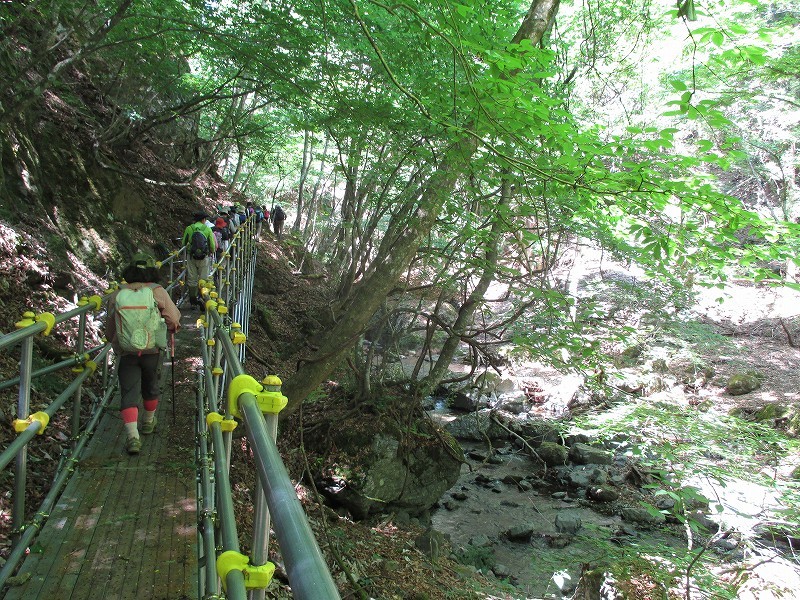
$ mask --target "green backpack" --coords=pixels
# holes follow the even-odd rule
[[[151,287],[147,286],[138,289],[124,288],[120,289],[116,298],[116,334],[118,345],[123,352],[140,354],[144,351],[167,348],[167,326],[161,315]]]

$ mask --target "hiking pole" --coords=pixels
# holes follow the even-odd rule
[[[174,331],[171,335],[171,372],[172,394],[172,419],[173,425],[175,422],[176,415],[175,404],[175,336]]]

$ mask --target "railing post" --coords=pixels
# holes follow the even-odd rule
[[[25,495],[27,475],[27,444],[17,454],[15,464],[15,475],[12,517],[12,525],[14,545],[18,542],[25,519]],[[28,336],[22,341],[20,363],[20,377],[17,415],[17,419],[25,419],[29,416],[32,366],[33,336]]]
[[[80,430],[81,402],[82,386],[79,386],[76,390],[74,395],[71,434],[73,442],[72,441],[73,450],[76,445]],[[76,354],[81,356],[84,352],[85,346],[85,336],[87,317],[85,312],[80,314],[76,347]],[[79,306],[86,306],[89,302],[86,297],[82,297],[78,303]],[[86,367],[75,367],[72,371],[79,371]]]
[[[271,520],[264,489],[260,479],[256,477],[254,524],[252,551],[252,562],[255,566],[266,564],[268,560],[268,549]],[[275,412],[264,412],[264,418],[266,430],[268,435],[274,443],[277,439],[278,420],[279,410]],[[262,382],[266,391],[281,395],[281,380],[276,376],[272,375],[265,378]],[[250,591],[250,600],[265,600],[265,590],[258,589]]]

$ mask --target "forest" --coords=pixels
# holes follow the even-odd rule
[[[777,339],[785,370],[756,377],[775,384],[782,411],[770,428],[743,418],[747,460],[766,455],[783,466],[797,458],[798,399],[786,377],[797,365],[795,337],[800,326],[797,308],[761,315],[758,321],[698,319],[697,305],[704,302],[705,316],[742,301],[750,310],[780,300],[796,307],[800,209],[797,142],[800,131],[800,4],[789,0],[628,1],[486,0],[384,2],[375,0],[31,0],[0,3],[0,197],[0,330],[8,331],[25,306],[63,309],[77,297],[107,285],[127,257],[143,247],[164,257],[193,213],[247,201],[288,212],[286,240],[273,246],[257,328],[264,341],[251,350],[264,365],[282,372],[288,423],[307,405],[347,406],[390,414],[410,397],[417,406],[480,387],[517,365],[537,365],[544,372],[578,379],[582,397],[556,418],[562,440],[576,424],[610,440],[624,431],[656,432],[636,442],[672,467],[650,489],[687,507],[699,488],[686,483],[699,468],[674,448],[675,439],[702,439],[697,454],[717,452],[725,433],[701,428],[690,412],[709,402],[725,409],[725,419],[757,414],[765,403],[732,406],[729,387],[704,368],[723,355],[745,353],[724,345],[737,336]],[[592,420],[603,410],[665,391],[646,384],[629,386],[625,368],[644,365],[647,352],[674,334],[697,350],[677,376],[668,357],[664,368],[689,395],[688,405],[663,411],[650,405],[613,426]],[[741,581],[701,582],[699,555],[690,542],[673,569],[642,569],[660,584],[652,597],[735,597]],[[797,470],[770,480],[788,511],[789,562],[796,561]],[[294,277],[319,284],[313,298],[291,297]],[[684,510],[676,519],[689,530],[702,525]],[[526,391],[529,400],[552,386],[539,383]],[[765,371],[776,351],[759,347]],[[736,376],[739,365],[725,363],[725,375]],[[746,460],[726,447],[732,465]],[[4,375],[14,361],[2,357]],[[648,368],[663,358],[650,353]]]

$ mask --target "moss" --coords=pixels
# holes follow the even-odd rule
[[[732,375],[729,379],[726,386],[726,391],[730,394],[735,396],[749,393],[759,388],[764,376],[754,371],[747,371],[745,372]]]

